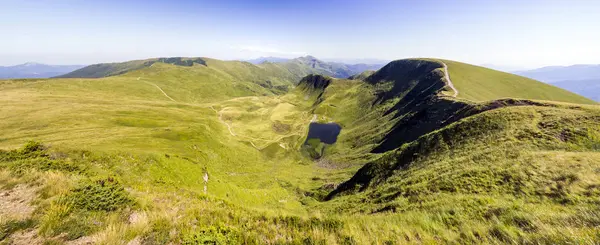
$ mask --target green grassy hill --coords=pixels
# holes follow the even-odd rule
[[[329,195],[328,208],[355,213],[388,214],[395,213],[415,223],[402,222],[406,230],[406,240],[419,239],[430,242],[440,241],[466,243],[512,243],[523,244],[594,243],[598,238],[595,226],[599,220],[598,199],[600,147],[600,109],[596,107],[576,107],[564,105],[524,106],[496,109],[463,119],[385,154],[361,168],[349,181],[345,182]]]
[[[61,78],[0,81],[0,157],[0,242],[18,241],[68,243],[125,244],[129,242],[145,244],[306,244],[519,243],[545,244],[598,242],[598,152],[600,148],[600,108],[587,100],[554,87],[466,64],[428,59],[396,60],[379,70],[344,79],[309,74],[327,71],[316,66],[265,63],[258,65],[235,61],[222,61],[206,58],[174,58],[130,62],[87,73],[99,78]],[[316,161],[303,153],[309,122],[336,122],[343,127],[336,144],[323,145],[323,155]],[[455,99],[445,77],[444,62],[460,95]]]
[[[505,98],[512,98],[555,101],[586,104],[596,104],[596,102],[554,86],[527,78],[486,68],[453,61],[439,60],[447,64],[451,80],[459,91],[459,98],[463,98],[469,100],[479,102]]]

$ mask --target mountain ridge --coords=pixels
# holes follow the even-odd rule
[[[50,65],[34,62],[25,62],[27,63],[11,66],[0,66],[0,79],[19,78],[48,78],[68,73],[81,68],[85,66],[81,65]]]
[[[559,81],[574,80],[581,80],[600,79],[600,65],[596,64],[575,64],[577,65],[563,66],[548,66],[530,70],[518,71],[513,73],[541,81],[551,83]]]
[[[381,65],[355,64],[351,65],[339,63],[324,62],[312,56],[305,56],[293,59],[285,60],[278,62],[269,62],[269,57],[265,58],[262,62],[253,65],[261,67],[273,69],[277,70],[286,69],[295,76],[297,80],[309,74],[321,74],[340,78],[344,78],[369,70],[379,69]],[[152,65],[153,63],[158,62],[180,65],[184,62],[198,63],[203,58],[175,57],[169,58],[155,58],[115,63],[108,63],[96,64],[88,66],[64,75],[58,76],[58,78],[95,78],[118,75],[134,70],[141,69]],[[241,62],[239,61],[222,61],[225,62]],[[250,61],[241,61],[251,63]]]
[[[516,74],[528,77],[548,83],[576,93],[596,101],[600,101],[599,93],[600,95],[600,65],[581,65],[561,66],[553,66],[524,71],[516,72]]]

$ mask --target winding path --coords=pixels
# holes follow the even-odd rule
[[[214,108],[213,106],[210,106],[211,109],[217,113],[219,121],[222,123],[226,125],[229,131],[232,136],[236,136],[236,135],[233,131],[231,125],[230,125],[222,119],[222,113],[221,113],[215,109]]]
[[[445,78],[449,87],[454,91],[454,95],[453,93],[452,97],[457,97],[458,93],[459,93],[457,89],[454,86],[450,78],[447,65],[443,62],[442,63],[444,67]]]
[[[272,139],[255,138],[253,137],[242,135],[237,135],[233,130],[233,126],[228,123],[224,120],[222,118],[222,111],[220,111],[216,110],[213,106],[208,107],[213,110],[217,115],[219,120],[222,124],[226,125],[230,134],[233,136],[238,137],[244,139],[252,145],[255,149],[260,150],[264,149],[267,146],[271,143],[279,142],[281,140],[287,137],[293,136],[295,135],[302,136],[297,134],[287,135],[283,135],[278,138]],[[260,141],[267,142],[267,144],[266,145],[262,147],[258,147],[253,141]],[[282,148],[286,149],[286,147],[281,145],[284,144],[280,142],[280,144],[279,144]],[[316,120],[316,115],[314,115],[313,120]]]
[[[157,85],[153,83],[146,81],[142,81],[150,85],[152,85],[154,86],[158,89],[169,99],[174,102],[178,102],[176,101],[172,98],[164,91]],[[137,80],[139,81],[141,78],[142,77],[138,77]]]

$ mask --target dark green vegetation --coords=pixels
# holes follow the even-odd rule
[[[123,63],[88,73],[103,77],[95,79],[0,80],[0,147],[0,188],[0,202],[8,207],[0,211],[0,239],[6,243],[27,237],[56,243],[89,241],[102,244],[125,244],[131,241],[146,244],[361,244],[451,243],[480,244],[514,243],[521,244],[591,244],[600,242],[600,202],[600,108],[589,100],[537,81],[456,62],[427,59],[396,60],[375,72],[365,72],[347,79],[336,79],[326,66],[305,56],[304,60],[254,65],[246,62],[173,58]],[[306,139],[309,122],[337,123],[343,128],[335,144],[325,144],[317,139]],[[459,92],[455,99],[443,66],[447,64],[453,84]]]

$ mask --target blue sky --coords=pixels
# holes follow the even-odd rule
[[[169,56],[200,56],[224,59],[247,59],[262,56],[295,57],[308,54],[327,59],[381,59],[390,60],[411,57],[435,57],[457,60],[477,64],[490,64],[513,68],[530,68],[548,65],[591,64],[600,64],[600,1],[586,0],[460,1],[397,0],[345,1],[310,0],[298,1],[212,1],[194,0],[148,1],[24,0],[0,0],[0,65],[9,65],[31,61],[55,64],[85,64]]]

